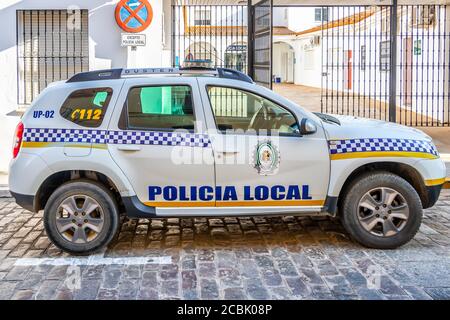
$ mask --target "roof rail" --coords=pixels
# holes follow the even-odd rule
[[[110,80],[119,79],[121,78],[122,70],[124,69],[112,69],[108,70],[103,70],[87,72],[80,73],[76,74],[68,80],[67,79],[67,83],[78,82],[92,81],[103,80]]]
[[[221,78],[231,79],[251,83],[253,83],[252,78],[241,72],[235,70],[224,68],[208,68],[193,67],[189,68],[150,68],[128,69],[116,69],[95,71],[79,73],[70,78],[67,82],[69,83],[102,80],[111,80],[132,77],[136,77],[148,75],[176,74],[177,75],[209,75]]]
[[[164,74],[175,74],[180,75],[187,74],[185,75],[192,74],[219,75],[217,69],[201,68],[195,67],[197,68],[151,68],[129,69],[122,69],[122,77],[133,76],[151,75]]]

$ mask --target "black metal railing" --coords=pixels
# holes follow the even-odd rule
[[[450,24],[450,6],[442,5],[403,5],[398,7],[398,18],[397,55],[399,59],[397,66],[398,75],[396,100],[399,107],[397,113],[397,121],[407,125],[430,126],[450,126]]]
[[[322,53],[322,111],[327,113],[346,114],[379,119],[389,120],[389,90],[391,82],[391,69],[390,6],[371,7],[367,6],[334,6],[328,8],[329,16],[329,21],[322,24],[319,29]]]
[[[329,6],[329,22],[324,22],[320,27],[322,58],[322,82],[321,107],[323,112],[352,115],[396,122],[412,126],[450,126],[450,32],[448,16],[450,7],[445,5],[390,5],[388,6]]]

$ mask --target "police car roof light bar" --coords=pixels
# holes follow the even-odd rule
[[[68,83],[104,80],[112,80],[131,77],[138,77],[148,75],[168,75],[172,74],[181,75],[207,75],[216,76],[220,78],[224,78],[253,83],[252,78],[241,72],[235,70],[223,68],[208,68],[192,67],[190,68],[150,68],[128,69],[116,69],[95,71],[79,73],[70,78],[67,82]]]

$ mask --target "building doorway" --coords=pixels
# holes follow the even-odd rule
[[[403,39],[403,44],[404,48],[403,55],[403,60],[405,61],[405,65],[403,71],[403,89],[404,95],[401,103],[405,106],[411,106],[412,102],[412,94],[413,86],[412,88],[413,80],[413,71],[412,67],[413,61],[413,41],[411,37],[406,37],[408,38]]]
[[[273,69],[274,81],[277,83],[294,83],[295,63],[295,52],[292,46],[285,42],[275,42],[273,48]]]

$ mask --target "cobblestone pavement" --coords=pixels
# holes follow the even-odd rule
[[[422,227],[414,240],[400,249],[387,251],[366,249],[350,241],[338,222],[330,219],[290,217],[262,218],[185,219],[125,220],[117,239],[100,257],[100,264],[90,263],[94,258],[78,258],[77,266],[68,266],[74,261],[50,244],[43,229],[42,212],[34,214],[17,207],[11,198],[0,198],[0,299],[378,299],[450,299],[450,191],[445,191],[436,207],[426,210]],[[144,257],[144,263],[136,263],[136,257]],[[152,257],[156,259],[165,257],[167,261],[159,260],[150,261]]]

